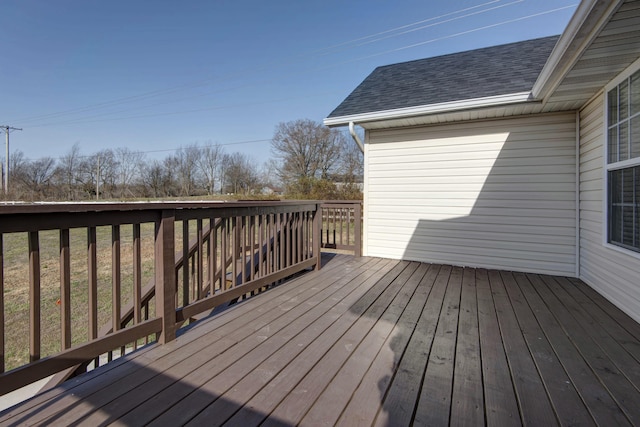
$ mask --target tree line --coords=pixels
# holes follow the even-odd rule
[[[46,157],[33,160],[27,159],[21,151],[13,151],[9,157],[10,167],[9,194],[3,197],[10,200],[39,201],[77,201],[101,199],[112,200],[171,198],[198,196],[230,195],[239,198],[273,196],[320,199],[361,198],[360,185],[362,178],[362,155],[356,145],[341,133],[309,120],[298,120],[278,124],[271,143],[273,157],[261,165],[246,154],[238,152],[229,153],[219,144],[193,144],[182,147],[163,159],[151,158],[146,154],[125,147],[104,149],[90,154],[84,154],[78,144],[73,145],[66,154],[57,159]]]

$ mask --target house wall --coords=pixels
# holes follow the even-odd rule
[[[640,323],[640,256],[629,251],[606,245],[604,233],[605,209],[604,202],[606,195],[604,188],[604,95],[600,94],[584,106],[580,113],[580,278],[591,286]]]
[[[576,113],[564,113],[423,127],[367,131],[365,148],[365,208],[364,251],[365,255],[461,265],[575,276],[576,209],[575,198]]]

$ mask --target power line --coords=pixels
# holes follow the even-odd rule
[[[339,50],[344,50],[362,46],[402,35],[451,22],[468,17],[477,15],[523,2],[524,0],[516,0],[511,2],[504,4],[454,17],[441,21],[431,23],[426,25],[410,28],[418,24],[433,21],[430,19],[421,21],[398,28],[399,29],[405,29],[399,32],[394,29],[376,34],[375,36],[379,35],[381,36],[373,39],[374,35],[354,40],[351,42],[338,45],[335,47],[346,45],[345,47]],[[440,18],[477,8],[478,6],[470,8],[461,11],[440,16]],[[497,2],[493,1],[480,6],[482,6]],[[357,42],[361,41],[356,44],[350,44],[353,42]]]
[[[151,107],[176,101],[166,101],[139,107],[134,107],[127,109],[103,113],[85,117],[71,118],[66,121],[58,121],[54,123],[33,124],[31,127],[47,127],[64,125],[69,124],[81,124],[155,117],[166,116],[216,110],[254,105],[259,105],[276,102],[280,102],[296,98],[290,98],[259,102],[242,104],[224,105],[186,110],[135,115],[99,119],[102,117],[128,111]],[[408,49],[443,40],[523,20],[571,8],[576,4],[571,5],[513,19],[461,32],[428,40],[369,55],[356,58],[346,61],[314,67],[304,69],[308,71],[325,69],[395,52]],[[516,0],[509,3],[497,6],[481,11],[477,11],[471,14],[463,15],[463,17],[474,15],[495,9],[512,5],[525,0]],[[227,91],[250,86],[248,83],[237,87],[221,89],[213,92]],[[259,83],[268,83],[274,81],[273,80],[264,80]],[[436,23],[421,28],[440,24]],[[302,98],[309,98],[308,94]],[[182,98],[182,100],[191,99],[190,98]],[[326,91],[321,94],[326,96]],[[280,74],[278,78],[283,77]],[[257,82],[252,85],[259,84]]]
[[[22,118],[18,121],[25,122],[39,121],[45,119],[51,119],[61,116],[87,112],[157,97],[205,85],[215,79],[217,83],[240,77],[238,72],[217,77],[213,77],[164,89],[160,89],[140,94],[67,110]],[[426,19],[387,30],[311,52],[311,55],[293,57],[292,60],[267,63],[263,66],[247,70],[248,74],[253,74],[261,70],[273,68],[274,69],[283,68],[302,59],[309,59],[329,54],[333,50],[340,47],[344,50],[344,46],[355,42],[373,38],[387,33],[386,37],[366,42],[370,43],[392,37],[398,36],[410,31],[417,31],[417,29],[402,32],[392,35],[387,35],[413,26],[455,15],[503,1],[504,0],[494,0],[471,7],[465,8],[439,16]],[[454,18],[441,22],[437,22],[421,28],[437,25],[498,8],[507,6],[524,0],[517,1]],[[356,45],[349,48],[354,48],[360,45]]]
[[[421,46],[439,41],[484,30],[536,17],[541,16],[576,7],[578,4],[572,4],[570,5],[525,16],[504,21],[452,34],[400,47],[373,54],[352,59],[353,60],[344,61],[339,64],[333,64],[331,66],[342,65],[387,54],[409,49]],[[325,66],[325,68],[329,68],[330,66]]]

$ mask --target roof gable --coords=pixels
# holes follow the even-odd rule
[[[530,91],[559,37],[558,35],[430,58],[378,67],[330,114],[329,118],[457,101],[489,97]]]

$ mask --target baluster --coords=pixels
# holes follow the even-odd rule
[[[121,323],[121,250],[120,227],[119,225],[113,225],[112,228],[112,328],[114,332],[122,328]],[[124,346],[121,349],[121,357],[124,353]],[[108,353],[111,357],[111,352]]]
[[[307,259],[308,257],[308,251],[309,247],[308,246],[309,242],[308,235],[309,237],[308,230],[308,211],[304,211],[302,214],[302,231],[303,251],[301,255],[303,261]]]
[[[342,208],[340,210],[340,244],[343,245],[344,243],[344,228],[345,214],[345,210],[346,209]]]
[[[277,245],[274,249],[274,266],[273,268],[274,272],[286,267],[285,253],[287,246],[287,225],[286,214],[281,213],[279,214],[275,214],[275,232],[278,237],[274,243]]]
[[[270,274],[270,256],[271,252],[270,245],[271,242],[270,237],[270,214],[265,214],[263,219],[264,223],[263,225],[264,231],[264,237],[265,241],[264,246],[265,250],[264,257],[264,262],[265,262],[263,271],[265,276]]]
[[[313,214],[313,256],[316,257],[316,264],[315,269],[320,271],[321,263],[321,255],[320,251],[321,245],[320,239],[322,223],[322,210],[321,205],[318,204]]]
[[[70,298],[71,292],[70,281],[70,238],[69,229],[60,229],[60,278],[61,292],[60,299],[61,321],[61,349],[67,349],[71,347],[71,309]]]
[[[4,303],[4,258],[3,239],[3,235],[4,234],[0,233],[0,373],[3,373],[5,370],[5,326]]]
[[[98,280],[97,275],[97,248],[96,227],[88,227],[87,231],[88,235],[87,255],[88,259],[88,332],[89,340],[97,338],[98,330],[98,324],[97,301],[98,297],[97,292],[97,284]],[[95,367],[99,366],[99,358],[95,358]]]
[[[303,243],[303,235],[302,231],[303,229],[302,212],[296,212],[296,219],[297,227],[296,236],[297,244],[296,261],[294,262],[298,263],[302,261]]]
[[[134,291],[133,300],[133,308],[134,324],[139,324],[141,321],[141,298],[142,276],[141,247],[141,241],[140,224],[133,224],[133,293]],[[138,340],[134,340],[134,349],[137,349]]]
[[[121,329],[121,252],[120,229],[120,225],[113,225],[112,228],[112,323],[113,321],[112,327],[114,332]]]
[[[182,224],[183,231],[182,232],[182,281],[183,281],[182,285],[183,298],[182,305],[187,306],[190,300],[189,283],[189,223],[187,219],[183,219]]]
[[[221,221],[221,279],[221,285],[223,290],[226,290],[228,287],[226,276],[227,275],[228,243],[228,224],[229,218],[222,218]]]
[[[197,219],[196,223],[197,227],[197,274],[196,278],[197,290],[197,294],[194,294],[194,298],[201,299],[203,298],[203,270],[204,266],[203,262],[204,258],[203,249],[204,245],[203,228],[203,224],[202,219]]]
[[[40,269],[39,233],[37,231],[28,233],[29,259],[29,280],[30,284],[29,291],[29,298],[30,302],[29,306],[30,334],[30,363],[40,359],[41,347],[41,327],[40,323],[41,315],[41,306]]]
[[[362,232],[362,207],[360,203],[356,203],[354,210],[354,234],[355,246],[354,255],[359,258],[362,254],[361,234]]]
[[[216,279],[217,269],[218,233],[217,231],[218,229],[215,218],[210,218],[210,225],[211,229],[210,240],[212,244],[210,255],[210,260],[211,264],[210,271],[210,284],[211,282],[210,290],[210,294],[214,296],[216,289]]]
[[[285,255],[283,261],[283,265],[281,265],[281,269],[285,268],[291,265],[294,245],[293,246],[294,220],[294,213],[285,213],[283,215],[285,219],[283,225],[283,229],[281,233],[285,247]]]
[[[231,287],[234,288],[237,286],[237,256],[239,251],[238,232],[238,228],[237,217],[231,217],[231,240],[232,264],[231,268],[232,274],[232,282]]]
[[[250,280],[254,281],[255,277],[255,273],[257,265],[255,259],[256,250],[255,246],[256,238],[256,217],[251,215],[250,220],[250,228],[249,232],[250,240],[249,244],[250,246]]]
[[[247,217],[245,216],[240,217],[239,233],[240,237],[239,242],[240,247],[241,273],[241,279],[240,284],[245,283],[247,275],[246,268],[246,234],[247,230],[246,223]]]
[[[264,249],[264,219],[266,215],[262,214],[258,216],[258,233],[259,255],[259,265],[258,276],[263,278],[265,268],[264,264],[265,262],[263,258],[265,256]]]
[[[346,208],[346,231],[347,239],[346,237],[347,245],[351,246],[350,224],[351,220],[351,208]]]

